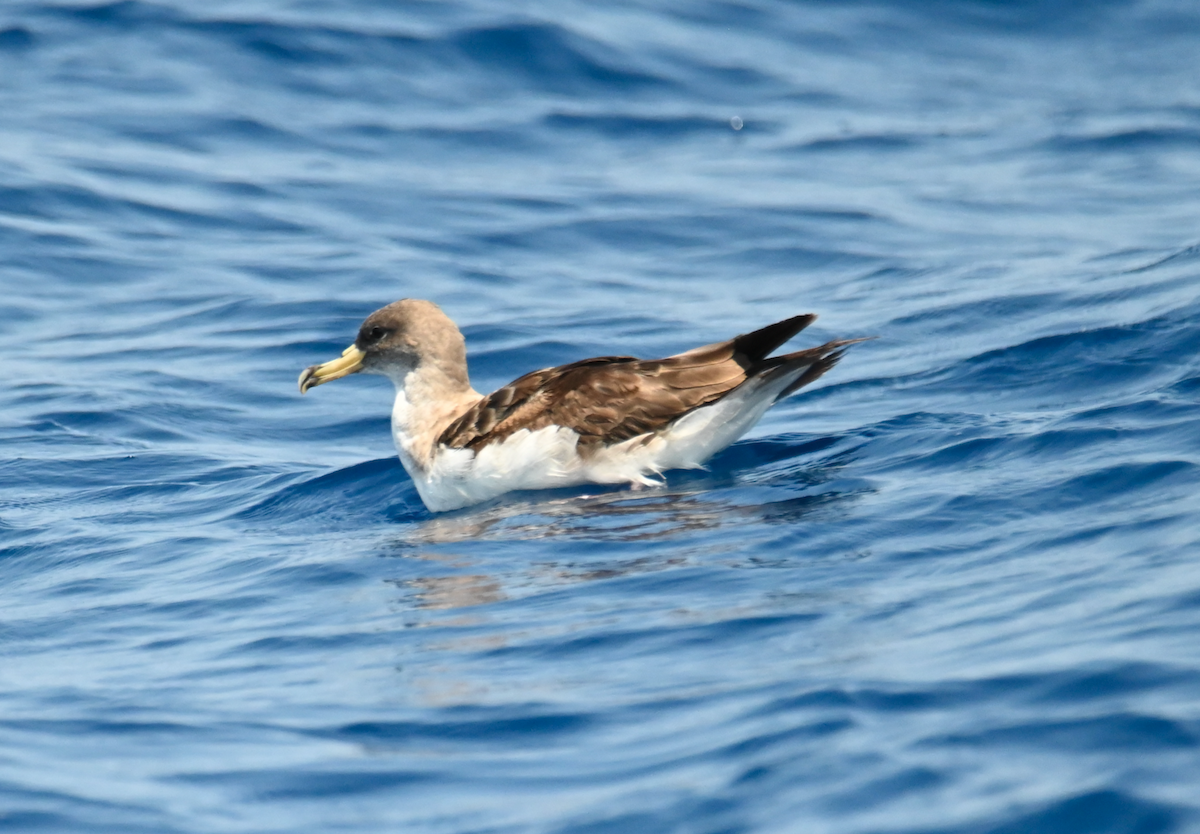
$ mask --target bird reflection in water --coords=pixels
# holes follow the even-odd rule
[[[560,585],[658,571],[685,564],[707,553],[724,552],[741,545],[737,531],[747,527],[798,523],[869,490],[863,482],[834,479],[848,461],[844,454],[820,467],[806,467],[803,479],[806,492],[796,495],[797,472],[787,472],[788,490],[781,489],[768,482],[761,485],[739,485],[737,495],[760,499],[752,503],[734,503],[724,491],[712,489],[715,476],[694,476],[691,483],[631,494],[627,489],[592,495],[570,494],[547,500],[544,492],[526,500],[517,499],[464,512],[436,516],[426,520],[389,548],[395,555],[441,562],[471,571],[452,575],[427,575],[393,582],[413,594],[409,604],[419,609],[443,611],[502,602],[511,596],[505,585]],[[523,561],[518,574],[499,577],[479,572],[478,564],[466,556],[440,553],[436,546],[484,541],[513,542],[542,540],[559,537],[617,544],[664,541],[697,536],[697,546],[682,553],[676,546],[660,551],[641,549],[626,558],[589,559],[569,562]],[[788,496],[774,500],[762,500],[784,492]]]
[[[496,578],[481,574],[421,577],[405,581],[401,584],[411,591],[417,608],[433,610],[458,609],[504,601],[509,599]]]
[[[492,666],[484,676],[474,666],[480,654],[600,628],[623,615],[608,608],[551,614],[543,621],[511,621],[505,601],[555,590],[564,586],[670,570],[740,550],[753,530],[808,521],[870,489],[866,483],[838,477],[846,458],[818,468],[788,464],[787,471],[757,472],[759,483],[730,479],[713,489],[714,476],[694,476],[686,482],[634,494],[622,489],[600,494],[512,497],[499,504],[426,519],[392,542],[386,551],[405,560],[408,577],[389,580],[405,594],[396,603],[412,627],[430,630],[419,651],[442,657],[434,675],[425,665],[409,671],[407,685],[427,703],[439,706],[479,702],[509,685],[524,693],[525,681],[500,682]],[[591,547],[583,550],[552,544],[541,559],[526,552],[522,558],[506,560],[491,547],[472,553],[473,542],[537,542],[555,538],[614,545],[598,557]],[[747,617],[759,612],[756,605],[722,611],[664,611],[663,617],[709,622],[714,617]],[[782,603],[774,597],[761,603],[771,611]],[[549,554],[570,553],[563,561]]]
[[[545,491],[524,498],[517,492],[499,504],[428,518],[406,537],[407,547],[476,541],[516,541],[563,537],[623,543],[669,539],[695,532],[756,523],[791,523],[801,521],[816,511],[870,490],[863,481],[832,483],[854,455],[849,449],[815,466],[789,466],[774,471],[758,483],[744,482],[729,473],[673,473],[672,485],[636,492],[620,488],[592,494],[564,489],[561,496],[548,498]],[[751,490],[752,502],[732,502],[725,487],[737,487],[733,492],[741,497]]]

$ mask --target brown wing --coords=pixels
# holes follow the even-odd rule
[[[535,430],[552,425],[564,426],[578,433],[580,447],[617,442],[656,430],[695,407],[715,399],[745,380],[740,366],[697,368],[691,374],[668,367],[670,360],[640,361],[632,357],[602,357],[529,374],[490,394],[452,423],[438,441],[453,448],[475,449],[523,429]]]
[[[787,393],[816,378],[837,360],[830,352],[844,343],[836,343],[781,357],[769,358],[765,356],[816,318],[809,314],[782,321],[757,331],[660,360],[641,360],[631,357],[601,357],[530,373],[490,394],[448,426],[438,441],[452,448],[476,449],[522,429],[535,430],[556,424],[578,432],[580,449],[619,442],[658,430],[692,410],[721,398],[750,378],[770,371],[795,369],[798,377]]]

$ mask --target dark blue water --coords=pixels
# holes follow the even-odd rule
[[[1200,11],[1193,2],[750,2],[530,3],[245,0],[93,3],[34,0],[0,8],[0,830],[60,832],[393,832],[1107,834],[1200,831]],[[365,313],[405,295],[435,299],[465,328],[476,387],[486,391],[530,369],[600,354],[664,355],[808,311],[822,319],[796,343],[878,334],[699,473],[673,473],[661,490],[521,494],[479,509],[432,517],[423,507],[390,448],[388,382],[356,377],[299,397],[298,371],[343,349]]]

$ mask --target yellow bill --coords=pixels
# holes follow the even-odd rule
[[[301,374],[299,378],[299,387],[302,394],[313,387],[357,372],[361,370],[364,353],[353,344],[342,353],[342,357],[323,364],[308,367]]]

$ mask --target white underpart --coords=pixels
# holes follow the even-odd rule
[[[649,437],[644,435],[581,456],[577,450],[578,435],[570,429],[554,425],[534,431],[520,430],[477,451],[436,446],[430,454],[422,454],[430,440],[414,432],[416,415],[403,386],[398,384],[392,419],[393,436],[401,460],[427,508],[437,513],[485,501],[511,491],[556,488],[590,483],[654,485],[659,483],[651,477],[670,469],[700,469],[709,457],[737,440],[759,420],[785,386],[804,369],[791,373],[748,381],[726,397],[688,413],[662,432]]]

